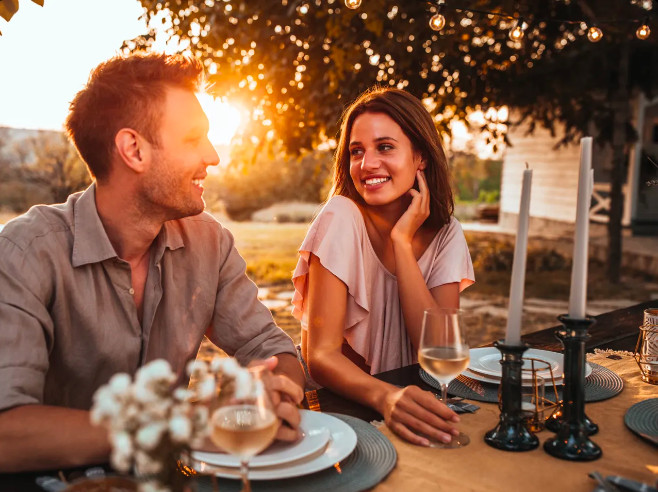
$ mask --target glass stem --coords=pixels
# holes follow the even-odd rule
[[[240,470],[241,474],[242,484],[242,488],[241,492],[251,492],[250,483],[248,477],[248,466],[249,460],[241,460]]]
[[[448,406],[447,389],[447,384],[443,383],[441,383],[441,390],[442,402],[447,406]]]

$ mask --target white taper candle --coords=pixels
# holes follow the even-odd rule
[[[529,210],[532,179],[532,169],[526,169],[523,173],[523,178],[515,247],[514,253],[510,291],[507,326],[506,327],[505,344],[510,345],[520,345],[520,337],[522,316],[526,263],[529,220]]]
[[[593,176],[591,167],[592,161],[592,137],[582,137],[581,142],[581,149],[578,188],[573,256],[571,279],[571,285],[569,303],[569,318],[585,319],[586,313],[587,278],[588,257],[589,213],[593,183]]]

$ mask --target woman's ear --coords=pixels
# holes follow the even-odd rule
[[[123,128],[116,133],[115,140],[115,145],[122,162],[136,173],[143,173],[146,169],[147,163],[147,159],[150,149],[148,143],[143,139],[139,133],[132,129],[128,128]]]

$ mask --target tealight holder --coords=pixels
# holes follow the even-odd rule
[[[523,358],[524,365],[529,367],[522,367],[522,374],[523,380],[521,405],[524,423],[529,430],[534,433],[542,431],[546,425],[546,421],[561,406],[554,374],[550,364],[543,360],[535,358]]]
[[[642,381],[646,382],[650,384],[658,385],[658,325],[648,324],[639,327],[640,332],[634,353],[634,357],[640,369],[642,376]]]
[[[485,434],[484,440],[489,446],[508,451],[528,451],[536,448],[539,443],[538,439],[526,426],[524,422],[524,414],[522,410],[522,372],[523,360],[522,355],[527,349],[528,345],[508,345],[500,341],[493,344],[502,354],[501,364],[502,368],[502,374],[500,386],[500,398],[501,412],[498,425],[493,429]]]
[[[589,337],[588,328],[596,322],[590,317],[580,319],[562,315],[557,317],[564,327],[557,331],[556,335],[561,341],[564,347],[564,378],[562,406],[551,424],[546,426],[550,429],[555,429],[556,436],[544,442],[544,450],[552,456],[567,460],[580,461],[591,461],[600,458],[602,454],[601,448],[589,439],[589,435],[593,434],[598,431],[598,427],[585,414],[585,342]]]

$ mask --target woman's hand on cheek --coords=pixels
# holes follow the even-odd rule
[[[395,242],[406,242],[410,244],[415,234],[429,216],[430,210],[429,190],[424,175],[423,171],[417,169],[416,174],[419,190],[412,188],[407,192],[412,199],[411,202],[405,213],[399,219],[391,231],[391,239]]]

